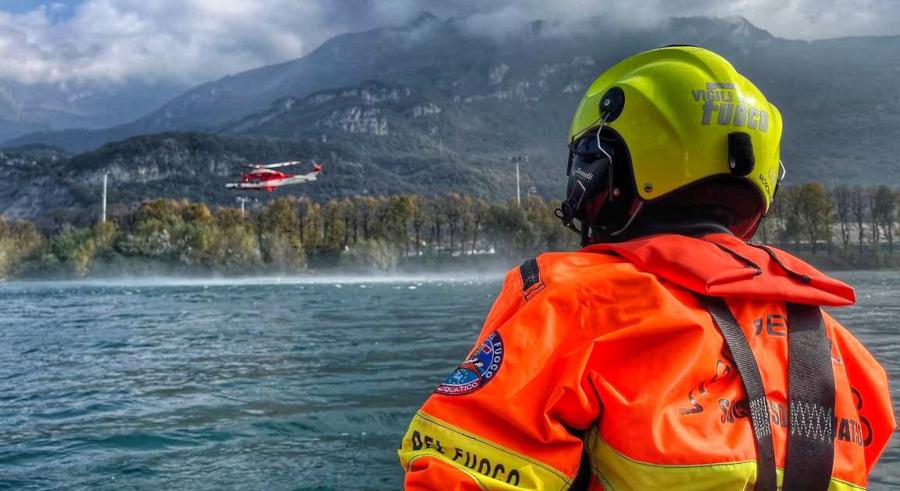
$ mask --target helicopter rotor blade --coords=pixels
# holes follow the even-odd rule
[[[275,168],[300,165],[303,162],[299,161],[289,161],[276,163],[271,164],[261,165],[258,167],[265,168]]]

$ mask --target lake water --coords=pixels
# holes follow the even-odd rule
[[[500,285],[500,278],[341,279],[82,282],[78,283],[0,283],[0,489],[213,489],[400,490],[402,475],[394,452],[412,414],[436,385],[467,353]],[[836,275],[858,286],[859,306],[833,312],[860,336],[891,374],[894,401],[900,401],[900,304],[900,272],[855,272]],[[900,489],[900,451],[896,438],[872,477],[871,489]]]

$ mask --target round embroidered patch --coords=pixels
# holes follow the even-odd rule
[[[494,331],[483,342],[480,346],[475,348],[468,356],[466,360],[462,363],[438,386],[435,392],[446,395],[461,395],[473,392],[487,384],[498,372],[502,363],[504,354],[502,339],[498,331]]]

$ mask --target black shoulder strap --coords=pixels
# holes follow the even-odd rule
[[[522,283],[522,293],[526,301],[527,301],[544,288],[544,283],[541,277],[539,264],[536,258],[532,258],[523,262],[519,267],[519,271]]]
[[[789,427],[783,491],[827,490],[831,478],[834,458],[834,428],[835,386],[831,358],[831,346],[825,331],[820,308],[815,306],[787,304],[788,326],[789,383],[788,387],[789,409]]]
[[[723,336],[735,362],[735,366],[742,381],[747,395],[750,414],[750,421],[754,436],[757,450],[757,477],[753,491],[776,491],[777,481],[774,448],[771,431],[769,411],[765,390],[758,365],[743,331],[723,299],[711,297],[701,297],[706,307]]]
[[[834,376],[831,361],[831,344],[825,333],[820,307],[788,303],[787,307],[788,321],[788,376],[789,430],[782,491],[824,491],[828,489],[832,474],[834,457],[834,421],[835,393]],[[769,408],[759,368],[745,335],[723,299],[708,297],[701,297],[706,307],[722,334],[731,353],[747,394],[753,432],[756,444],[758,472],[754,491],[775,491],[777,483],[773,444],[769,419]]]

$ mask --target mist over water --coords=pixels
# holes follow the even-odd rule
[[[505,272],[491,270],[486,272],[460,271],[451,271],[446,273],[414,274],[336,274],[314,275],[284,275],[233,277],[168,276],[164,275],[155,276],[123,277],[59,281],[26,281],[18,284],[48,289],[61,288],[120,287],[203,287],[220,286],[237,288],[254,286],[277,285],[348,285],[422,283],[452,283],[501,280]]]
[[[395,451],[412,413],[468,351],[501,285],[497,274],[457,276],[447,275],[399,277],[340,276],[227,279],[166,278],[65,282],[0,283],[0,488],[80,488],[103,489],[140,488],[216,489],[399,490],[402,477]],[[892,272],[855,272],[838,274],[858,287],[859,306],[833,310],[866,344],[889,371],[895,401],[900,400],[900,334],[897,329],[900,276]],[[900,486],[900,450],[894,442],[876,469],[870,489],[891,489]]]

